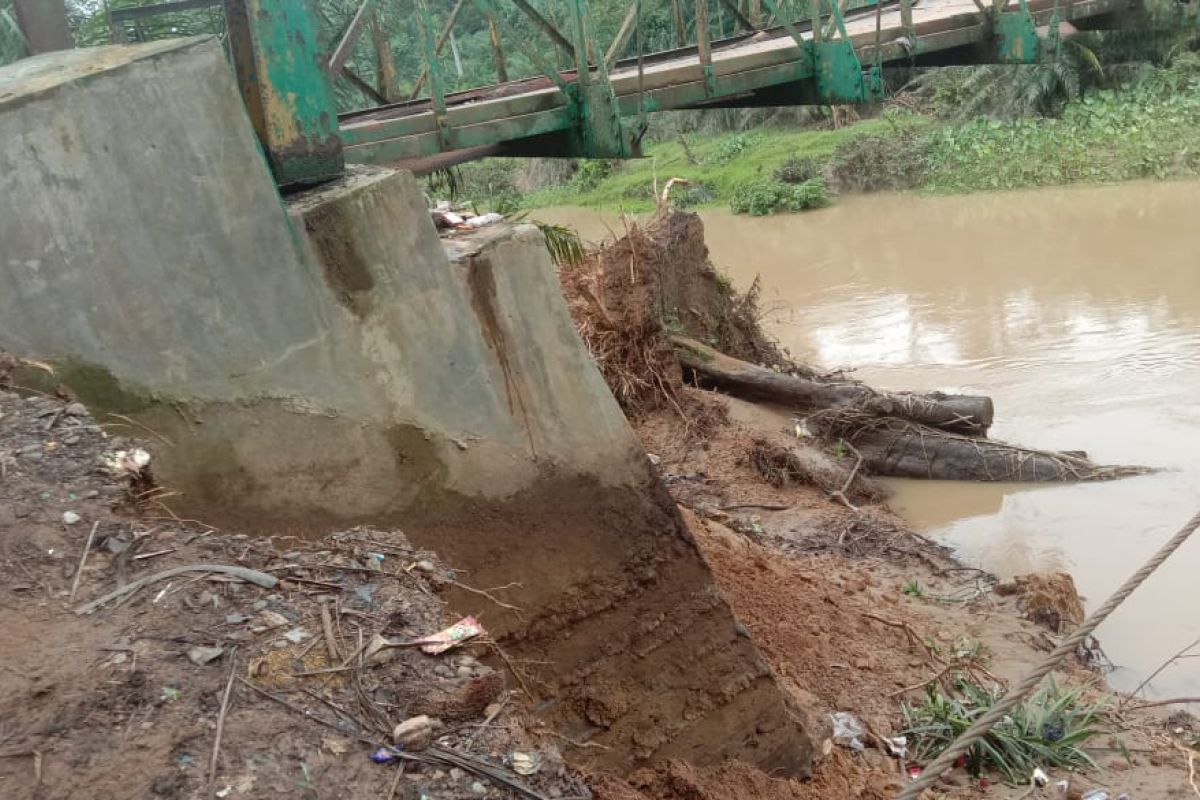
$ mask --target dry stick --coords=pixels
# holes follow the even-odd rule
[[[217,720],[214,743],[209,765],[207,786],[211,787],[214,781],[224,729],[225,722],[232,695],[233,686],[236,675],[236,647],[231,650],[230,657],[230,670]]]
[[[323,631],[328,655],[330,659],[330,664],[335,664],[341,661],[342,657],[339,651],[338,643],[334,635],[332,619],[327,602],[321,604],[320,611]]]
[[[1186,656],[1188,652],[1200,644],[1200,638],[1197,638],[1165,661],[1139,684],[1129,695],[1128,699],[1135,696],[1148,684],[1163,671],[1178,660]],[[1118,711],[1125,705],[1124,701],[1118,705]]]
[[[1190,748],[1186,748],[1173,740],[1172,745],[1185,754],[1187,761],[1189,777],[1189,784],[1197,796],[1200,797],[1200,787],[1196,782],[1196,771],[1195,762],[1196,752]]]
[[[142,578],[75,609],[75,613],[82,616],[93,612],[109,602],[121,598],[155,582],[189,572],[203,572],[228,574],[268,589],[273,588],[278,584],[278,580],[273,576],[254,570],[238,566],[201,564],[176,567]]]
[[[485,590],[477,589],[448,578],[441,578],[442,581],[461,589],[484,597],[500,607],[514,611],[519,617],[523,608],[500,601],[489,592],[506,589],[514,587],[522,588],[522,584],[515,582]]]
[[[846,494],[858,473],[864,459],[862,455],[853,445],[848,442],[843,440],[843,444],[855,454],[858,459],[849,474],[841,489],[830,493],[834,498],[838,499],[844,504],[853,512],[857,514],[861,514],[860,509],[852,504],[849,500]],[[840,536],[838,545],[842,543]]]
[[[1130,706],[1126,706],[1123,710],[1134,711],[1149,708],[1180,704],[1195,704],[1200,703],[1200,697],[1177,697],[1167,699],[1145,702]]]
[[[69,602],[73,602],[77,592],[82,573],[96,533],[99,525],[99,521],[95,521],[88,536],[83,549],[78,566],[73,579],[69,597]]]
[[[395,798],[397,789],[400,781],[406,770],[407,762],[403,761],[400,761],[396,774],[391,785],[387,796],[387,800],[392,800]]]
[[[1123,584],[1105,603],[1094,612],[1048,656],[986,713],[956,739],[947,749],[925,768],[920,777],[897,796],[895,800],[916,800],[924,790],[934,785],[943,773],[973,744],[988,733],[992,727],[1001,720],[1063,660],[1074,651],[1119,606],[1200,527],[1200,513],[1197,513],[1148,561]]]

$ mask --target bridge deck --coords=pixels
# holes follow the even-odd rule
[[[813,72],[793,38],[781,27],[756,34],[712,43],[712,63],[718,86],[715,95],[705,85],[703,65],[694,46],[645,58],[641,80],[635,63],[623,62],[609,76],[623,114],[635,115],[643,103],[648,111],[694,108],[809,79]],[[571,124],[564,96],[548,78],[540,77],[447,96],[447,119],[452,135],[451,149],[479,147],[567,129]],[[344,115],[339,119],[347,160],[376,163],[418,158],[445,151],[428,99]],[[954,50],[986,41],[992,28],[972,0],[924,0],[911,8],[921,56]],[[912,57],[898,6],[882,9],[878,16],[880,50],[883,63],[906,62]],[[862,63],[871,64],[875,57],[877,16],[874,7],[846,18],[847,33]],[[1059,8],[1062,19],[1079,20],[1127,8],[1130,0],[1076,0],[1070,4],[1062,2]],[[1047,25],[1053,13],[1056,0],[1029,0],[1028,5],[1038,25]],[[979,56],[965,52],[957,63],[975,63]],[[576,79],[574,72],[562,73],[569,82]],[[806,101],[797,91],[797,105]],[[811,30],[801,34],[811,40]]]

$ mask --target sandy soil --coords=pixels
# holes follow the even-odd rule
[[[882,503],[860,506],[856,513],[812,485],[772,486],[754,468],[750,454],[755,440],[793,438],[787,414],[688,388],[689,404],[718,405],[705,419],[728,417],[727,424],[708,425],[700,436],[674,412],[663,410],[641,420],[637,428],[683,511],[724,593],[776,670],[789,681],[817,715],[848,710],[863,722],[878,744],[859,753],[829,742],[812,782],[772,781],[726,764],[712,769],[675,764],[638,776],[601,796],[657,798],[891,798],[903,784],[905,767],[918,766],[886,755],[877,740],[899,732],[902,701],[914,702],[955,651],[967,645],[982,653],[975,677],[1004,684],[1015,682],[1058,642],[1055,633],[1027,618],[1023,594],[997,594],[992,577],[957,564],[945,550],[909,531]],[[1179,729],[1190,729],[1191,719],[1164,708],[1106,715],[1107,738],[1093,741],[1090,753],[1099,766],[1078,775],[1050,774],[1053,780],[1070,780],[1070,792],[1002,786],[994,775],[984,784],[958,769],[942,781],[941,798],[1075,797],[1100,788],[1111,798],[1190,797],[1186,756],[1171,743]],[[1054,676],[1061,684],[1090,686],[1089,697],[1106,696],[1102,675],[1076,661]],[[913,580],[923,588],[920,598],[903,592]]]

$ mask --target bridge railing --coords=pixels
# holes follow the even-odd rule
[[[650,103],[640,88],[647,65],[686,57],[699,67],[702,85],[673,107],[713,104],[745,93],[744,87],[720,75],[713,55],[755,36],[789,37],[795,42],[793,80],[812,80],[814,102],[866,102],[882,97],[878,21],[885,6],[899,8],[910,51],[920,46],[912,22],[912,0],[630,0],[623,16],[596,20],[588,0],[221,0],[228,45],[246,105],[277,179],[283,185],[315,183],[341,173],[343,165],[343,126],[371,121],[370,142],[347,141],[351,147],[377,147],[376,160],[457,150],[481,140],[455,121],[462,106],[544,88],[560,96],[551,109],[489,121],[488,140],[502,142],[554,135],[560,154],[611,157],[637,156]],[[480,31],[484,31],[498,86],[481,77],[471,86],[458,66],[448,75],[448,64],[460,64],[456,33],[466,33],[478,49]],[[115,39],[157,14],[186,12],[213,5],[217,0],[175,0],[155,6],[115,10],[109,15]],[[845,14],[876,15],[875,63],[863,64],[847,33]],[[626,76],[636,69],[637,95],[618,97],[609,74],[618,70]],[[1006,28],[1018,48],[1034,34],[1028,13]],[[394,143],[407,136],[420,136],[420,146],[398,146]],[[975,0],[981,14],[995,11],[999,22],[1006,15]],[[409,44],[393,53],[392,41]]]

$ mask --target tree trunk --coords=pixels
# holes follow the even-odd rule
[[[727,356],[693,339],[677,335],[672,337],[680,363],[695,375],[698,383],[721,389],[744,399],[770,402],[793,406],[799,411],[809,413],[826,409],[854,408],[868,415],[897,417],[940,429],[968,434],[985,435],[993,420],[994,411],[991,398],[981,396],[882,392],[854,382],[829,382],[780,373]]]
[[[857,418],[832,412],[829,416],[816,418],[815,425],[819,434],[849,442],[862,456],[864,466],[870,474],[904,478],[1012,482],[1072,482],[1108,480],[1153,472],[1149,468],[1134,466],[1105,466],[1096,464],[1079,452],[1056,452],[1036,450],[993,440],[964,436],[893,418]]]

